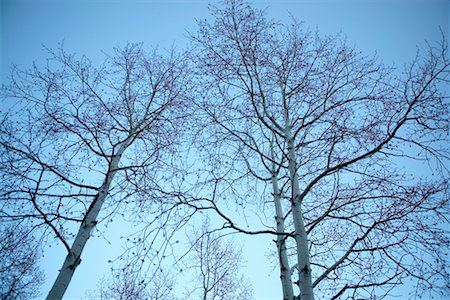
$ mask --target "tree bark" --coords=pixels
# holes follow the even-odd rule
[[[297,257],[298,265],[297,265],[299,280],[298,284],[300,289],[300,299],[305,300],[314,300],[310,263],[309,258],[309,252],[308,241],[301,206],[300,191],[298,181],[298,176],[296,168],[296,158],[294,145],[288,129],[287,144],[288,149],[289,171],[292,188],[292,194],[291,205],[295,232],[294,236],[297,249]]]
[[[290,300],[294,299],[294,296],[292,282],[289,263],[287,254],[286,249],[286,236],[281,235],[277,235],[277,241],[276,243],[279,257],[280,267],[280,277],[282,284],[283,300]],[[284,215],[282,209],[280,200],[280,193],[278,185],[278,179],[275,171],[275,167],[272,167],[272,177],[273,197],[275,205],[276,215],[276,227],[278,233],[285,233],[284,219]]]
[[[97,223],[97,218],[108,194],[113,179],[119,164],[121,156],[130,143],[130,137],[121,144],[117,153],[112,158],[103,183],[99,189],[98,193],[92,202],[79,229],[75,239],[54,283],[46,299],[51,300],[62,299],[72,279],[74,273],[81,261],[81,254],[93,230]]]

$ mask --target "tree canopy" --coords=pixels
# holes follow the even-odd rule
[[[226,235],[269,235],[274,239],[273,260],[280,275],[283,300],[386,298],[406,281],[411,279],[411,296],[450,295],[448,218],[449,212],[449,95],[445,88],[449,84],[450,66],[447,40],[432,42],[402,69],[386,66],[375,55],[369,56],[348,45],[343,35],[324,36],[309,29],[293,17],[289,25],[268,18],[266,13],[241,0],[226,0],[219,6],[210,6],[211,18],[198,21],[198,29],[189,34],[190,46],[185,51],[145,52],[142,44],[129,44],[106,55],[103,64],[97,65],[86,57],[71,54],[62,47],[48,50],[47,64],[36,64],[28,69],[13,68],[11,84],[2,88],[3,99],[15,102],[2,116],[0,127],[1,223],[21,224],[14,234],[31,233],[43,244],[57,241],[67,253],[48,299],[61,299],[82,259],[83,249],[92,235],[100,230],[108,233],[107,224],[119,218],[134,225],[124,238],[124,254],[118,258],[121,262],[112,279],[100,287],[99,296],[121,299],[154,297],[170,290],[170,296],[183,298],[161,282],[170,277],[171,283],[186,266],[200,281],[186,290],[203,299],[235,299],[250,298],[249,284],[236,274],[242,259]],[[206,225],[183,239],[183,231],[205,217],[212,221]],[[34,283],[41,283],[33,260],[27,263]]]

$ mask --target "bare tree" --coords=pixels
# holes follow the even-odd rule
[[[118,300],[139,299],[147,299],[146,295],[145,286],[143,283],[144,281],[136,277],[135,273],[131,272],[129,268],[124,268],[122,269],[114,270],[111,274],[111,278],[106,278],[100,283],[98,287],[98,291],[92,291],[88,293],[87,299],[114,299]]]
[[[294,299],[292,282],[298,286],[300,299],[314,299],[314,294],[331,299],[385,297],[407,278],[415,281],[413,293],[419,295],[427,290],[433,293],[449,295],[448,263],[443,254],[449,250],[450,243],[444,225],[449,223],[448,170],[448,101],[441,88],[449,82],[449,63],[446,41],[436,45],[429,45],[424,56],[418,56],[401,72],[384,66],[374,57],[366,56],[345,44],[345,40],[339,36],[323,37],[303,29],[295,19],[290,26],[267,20],[264,13],[239,0],[228,0],[223,8],[212,7],[213,21],[199,21],[199,31],[192,35],[198,67],[199,94],[197,103],[200,125],[197,142],[206,163],[203,190],[209,185],[212,192],[197,209],[212,210],[224,220],[224,227],[248,234],[271,234],[276,235],[284,299]],[[234,199],[243,216],[249,215],[247,207],[254,205],[264,210],[263,225],[270,224],[266,216],[275,216],[276,224],[268,228],[245,228],[239,220],[226,213],[230,199]],[[423,173],[406,168],[412,165],[431,170]]]
[[[2,300],[15,299],[30,299],[39,296],[39,290],[40,286],[43,282],[44,278],[43,274],[39,267],[38,263],[40,254],[39,248],[39,244],[32,234],[19,224],[10,223],[8,224],[2,224],[0,231],[0,297]]]
[[[449,64],[446,43],[428,46],[425,55],[419,56],[401,72],[384,66],[374,57],[368,57],[348,46],[340,36],[323,37],[305,30],[297,21],[287,26],[267,19],[264,13],[239,0],[227,0],[224,8],[212,7],[213,21],[199,21],[199,31],[191,36],[195,48],[191,58],[197,65],[195,86],[191,85],[185,57],[169,53],[168,57],[145,53],[138,44],[118,49],[98,68],[86,57],[78,58],[62,50],[52,51],[46,65],[25,70],[14,69],[11,85],[1,90],[12,108],[0,121],[1,221],[28,221],[31,229],[54,236],[67,250],[67,256],[48,298],[61,299],[81,259],[83,248],[99,223],[112,221],[114,214],[127,212],[129,202],[145,214],[135,216],[144,228],[135,235],[128,237],[136,261],[174,250],[173,232],[185,225],[197,211],[210,211],[223,220],[222,229],[251,235],[271,234],[275,240],[284,299],[343,298],[384,298],[407,279],[414,279],[415,294],[432,293],[449,294],[448,260],[444,257],[450,246],[447,231],[449,207],[448,96],[441,93],[442,86],[449,83]],[[208,243],[197,242],[204,291],[225,297],[231,282],[222,287],[209,265],[220,259],[213,254],[223,249],[216,237],[205,234]],[[199,150],[187,169],[170,166],[177,140],[187,125],[195,124],[194,141]],[[188,90],[195,99],[195,113],[191,123],[184,123],[185,95]],[[136,283],[133,270],[124,279]],[[175,187],[168,191],[163,184]],[[141,271],[135,260],[132,265]]]
[[[146,201],[147,206],[157,202],[159,173],[168,169],[164,157],[174,149],[179,133],[183,108],[183,97],[188,81],[185,58],[170,51],[165,57],[153,52],[148,54],[143,51],[142,45],[130,44],[123,48],[116,48],[100,67],[96,67],[88,58],[68,54],[61,48],[56,51],[48,49],[49,57],[44,67],[35,66],[28,70],[13,69],[11,85],[2,89],[6,99],[15,101],[10,111],[5,114],[0,129],[2,137],[0,143],[2,153],[1,164],[2,188],[1,199],[3,203],[1,213],[2,220],[32,219],[34,226],[40,226],[59,240],[67,251],[67,255],[48,297],[53,300],[62,298],[81,259],[82,252],[95,227],[102,220],[112,221],[111,216],[122,209],[129,202]],[[77,232],[70,231],[77,224]]]
[[[111,275],[103,279],[98,286],[98,290],[89,292],[89,294],[85,299],[95,299],[106,300],[110,299],[121,300],[137,300],[141,299],[156,300],[163,300],[176,299],[173,294],[173,289],[174,281],[172,277],[161,272],[156,272],[157,276],[153,276],[149,279],[141,275],[138,269],[134,266],[127,263],[122,268],[112,269],[111,271]]]
[[[240,274],[239,270],[242,264],[242,256],[239,250],[237,250],[233,241],[222,236],[216,231],[211,231],[209,220],[204,220],[200,228],[195,229],[188,236],[190,247],[189,261],[187,263],[187,268],[192,270],[195,276],[193,281],[195,288],[191,291],[188,287],[190,300],[193,296],[199,299],[208,300],[220,299],[224,300],[251,299],[252,295],[252,289],[250,284],[243,275]]]
[[[132,248],[134,257],[123,258],[121,262],[122,268],[111,268],[109,275],[102,279],[97,289],[88,293],[86,299],[152,299],[156,300],[173,299],[205,299],[240,300],[251,299],[253,291],[249,282],[239,271],[242,264],[242,257],[241,253],[232,240],[220,235],[220,230],[211,230],[209,220],[204,219],[201,227],[195,228],[187,235],[188,245],[187,249],[180,249],[181,255],[175,258],[174,264],[166,264],[162,261],[152,262],[149,267],[142,260],[145,256],[142,252],[138,252],[139,246]],[[181,243],[177,240],[171,244],[163,245],[171,247],[180,247]],[[187,296],[180,295],[183,289],[187,291]],[[157,256],[152,256],[153,260],[157,260]],[[140,248],[145,240],[139,243]]]

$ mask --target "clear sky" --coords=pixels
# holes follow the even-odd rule
[[[120,46],[128,42],[143,42],[148,47],[157,45],[161,48],[168,48],[174,45],[178,48],[182,48],[186,41],[186,30],[195,31],[195,18],[208,18],[207,4],[218,2],[211,0],[171,0],[165,1],[147,0],[56,0],[0,0],[0,58],[1,82],[6,83],[11,63],[26,67],[34,60],[38,61],[43,58],[42,46],[55,47],[63,40],[67,51],[87,55],[95,60],[103,57],[101,51],[109,52],[113,46]],[[320,32],[333,34],[341,31],[347,36],[349,43],[364,51],[371,53],[375,51],[388,64],[395,63],[400,66],[414,57],[417,47],[423,46],[425,40],[434,41],[440,38],[440,27],[447,37],[450,31],[449,24],[450,0],[286,0],[274,1],[251,1],[258,7],[268,7],[267,12],[270,17],[288,22],[290,18],[288,12],[312,29],[318,28]],[[265,262],[268,247],[274,247],[273,238],[259,238],[245,241],[246,250],[244,252],[248,267],[244,270],[252,282],[256,299],[280,299],[281,292],[277,270],[269,276],[272,270]],[[83,260],[67,293],[67,299],[79,299],[87,289],[95,288],[97,281],[107,270],[106,262],[113,254],[114,248],[101,239],[94,239],[89,241]],[[47,292],[56,275],[56,271],[62,263],[63,253],[52,248],[44,261],[47,278],[43,294]]]

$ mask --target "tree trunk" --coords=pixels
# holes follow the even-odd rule
[[[294,236],[297,252],[298,285],[300,290],[299,298],[302,300],[314,300],[311,269],[310,266],[308,241],[301,206],[300,191],[298,179],[296,156],[290,121],[289,109],[285,92],[284,83],[280,82],[280,87],[283,109],[284,129],[284,137],[287,147],[288,168],[292,194],[291,195],[291,208],[295,232]]]
[[[280,267],[280,277],[282,284],[283,300],[290,300],[294,299],[294,296],[292,282],[289,263],[287,254],[286,249],[286,236],[281,235],[277,235],[277,241],[276,243],[279,257]],[[276,171],[273,163],[272,172],[272,178],[273,196],[275,205],[276,215],[276,227],[278,233],[285,233],[284,216],[280,200],[280,193],[278,185],[278,179],[276,175]]]
[[[291,201],[293,219],[295,231],[294,237],[295,239],[297,250],[297,265],[299,280],[298,284],[300,289],[300,299],[305,300],[313,300],[314,298],[313,293],[309,253],[308,243],[301,206],[300,191],[298,181],[298,176],[296,168],[296,156],[293,142],[290,134],[290,130],[287,130],[287,141],[290,179],[292,186],[292,197]]]
[[[117,153],[112,158],[103,183],[99,189],[98,193],[91,204],[78,231],[75,239],[54,283],[46,299],[51,300],[62,299],[62,298],[68,287],[75,271],[81,260],[81,254],[93,230],[97,223],[97,219],[109,191],[113,179],[119,164],[122,154],[129,145],[129,139],[126,139],[120,147]]]

